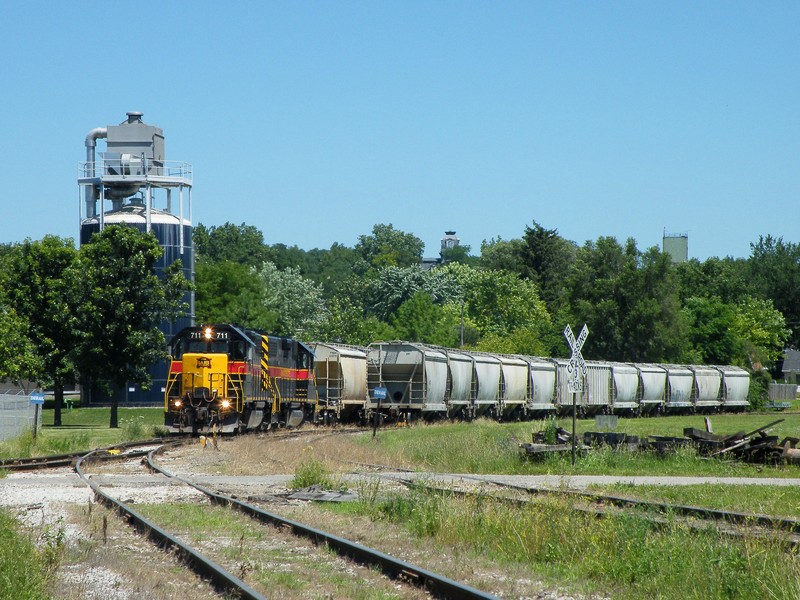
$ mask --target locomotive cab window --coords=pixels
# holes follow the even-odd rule
[[[184,352],[184,340],[180,339],[173,345],[172,352],[172,359],[180,359]]]
[[[237,360],[237,361],[246,359],[246,351],[244,342],[240,341],[233,341],[230,345],[230,356],[233,360]]]
[[[202,340],[189,340],[187,349],[184,352],[197,353],[221,353],[228,354],[228,344],[224,341],[213,341],[209,342]]]

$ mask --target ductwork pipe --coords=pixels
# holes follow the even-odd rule
[[[95,157],[96,140],[100,138],[106,138],[108,134],[107,128],[101,127],[90,130],[85,139],[86,153],[86,163],[84,177],[94,177],[96,155]],[[87,219],[96,216],[96,204],[98,199],[96,191],[93,185],[87,185],[85,192],[86,215]]]

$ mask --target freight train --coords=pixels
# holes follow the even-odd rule
[[[643,364],[586,361],[587,372],[583,391],[574,394],[569,388],[569,360],[489,353],[399,341],[374,343],[366,347],[318,342],[306,344],[291,338],[273,336],[229,325],[186,328],[176,335],[171,346],[171,362],[165,394],[165,424],[171,432],[197,432],[211,428],[226,432],[293,426],[309,421],[320,423],[433,420],[444,418],[467,420],[482,417],[504,420],[540,418],[546,415],[572,413],[573,407],[582,417],[597,414],[635,415],[686,412],[742,411],[748,408],[749,372],[734,366]]]

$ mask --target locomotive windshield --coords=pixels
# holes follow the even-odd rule
[[[174,359],[180,359],[186,353],[228,353],[228,342],[217,340],[208,341],[197,339],[187,340],[181,338],[173,347],[172,355]]]

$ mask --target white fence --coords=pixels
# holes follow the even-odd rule
[[[35,406],[31,403],[28,395],[16,394],[0,394],[0,441],[11,439],[17,437],[27,431],[31,431],[34,425],[35,411]],[[39,421],[36,427],[41,427],[42,410],[40,405],[39,416]]]

